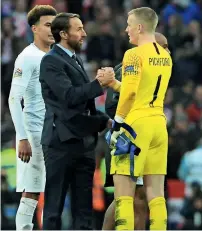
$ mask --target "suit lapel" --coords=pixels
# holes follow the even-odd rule
[[[61,53],[59,54],[62,55],[66,61],[79,71],[82,75],[84,77],[85,81],[89,82],[88,76],[87,75],[80,60],[78,60],[79,65],[64,51],[59,47],[56,45],[54,45],[53,49],[56,50],[57,53]],[[81,67],[78,66],[80,65]]]
[[[85,76],[85,78],[87,81],[88,83],[90,81],[88,75],[86,73],[85,69],[84,69],[82,61],[80,57],[78,55],[77,57],[77,61],[81,67]]]

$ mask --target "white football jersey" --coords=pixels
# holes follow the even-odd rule
[[[45,111],[45,107],[41,92],[41,85],[39,81],[40,65],[42,59],[45,53],[39,49],[32,43],[23,50],[18,56],[15,63],[11,88],[9,99],[9,106],[12,118],[14,123],[17,136],[21,139],[27,139],[26,130],[33,131],[42,131],[43,124],[44,120]],[[21,102],[23,98],[24,102],[24,107],[22,112]]]

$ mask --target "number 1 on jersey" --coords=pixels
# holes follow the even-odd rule
[[[153,98],[149,105],[151,106],[149,107],[154,107],[153,103],[156,101],[158,94],[158,93],[160,86],[162,75],[159,75],[158,78],[156,86],[153,94]]]

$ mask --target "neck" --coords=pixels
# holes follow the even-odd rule
[[[44,51],[46,54],[49,50],[50,52],[50,45],[48,45],[37,39],[34,39],[34,45],[39,49],[42,51]]]
[[[59,42],[60,45],[69,50],[73,53],[75,53],[75,51],[71,46],[70,47],[68,43],[67,45],[67,42],[62,40],[62,41]]]
[[[139,46],[149,43],[151,43],[156,42],[155,35],[153,34],[143,34],[139,36],[138,45]]]

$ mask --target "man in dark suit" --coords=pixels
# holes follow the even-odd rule
[[[51,51],[46,54],[42,60],[40,71],[40,80],[42,89],[42,93],[45,103],[46,111],[41,143],[43,148],[46,171],[45,201],[43,217],[43,230],[55,230],[61,229],[61,215],[67,191],[70,185],[71,192],[73,229],[82,230],[88,230],[92,229],[92,185],[95,166],[95,158],[94,151],[97,140],[97,134],[107,127],[111,127],[111,120],[104,114],[96,112],[94,98],[103,94],[102,83],[97,79],[90,82],[86,73],[83,67],[82,61],[75,53],[81,46],[86,35],[81,21],[78,15],[69,13],[61,13],[56,16],[51,25],[51,30],[56,43]],[[114,78],[114,73],[112,68],[107,68],[105,73],[109,76],[111,82]]]

